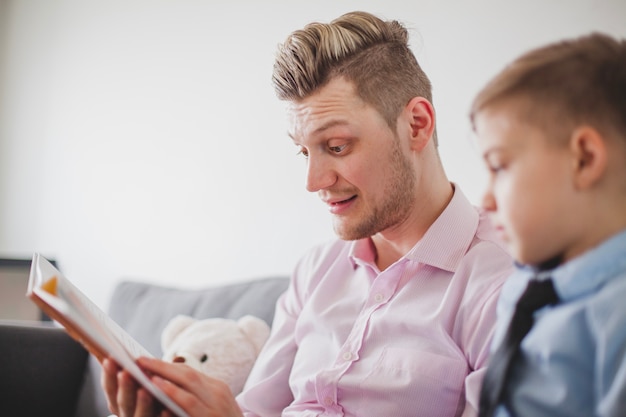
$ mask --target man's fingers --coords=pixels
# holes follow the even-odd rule
[[[130,417],[135,415],[135,411],[137,400],[137,393],[138,387],[131,375],[127,372],[121,370],[117,375],[117,381],[118,389],[116,398],[118,409],[121,413],[121,417]]]
[[[153,417],[159,414],[162,408],[153,398],[151,394],[139,386],[130,373],[122,369],[111,359],[104,359],[101,364],[103,369],[102,378],[102,382],[107,398],[109,408],[111,412],[120,417]]]
[[[222,381],[210,377],[186,365],[169,363],[157,359],[145,358],[140,358],[138,364],[146,371],[152,375],[152,381],[180,406],[191,415],[208,415],[205,410],[214,409],[217,404],[225,410],[239,409],[229,387]],[[225,413],[217,413],[214,415],[234,415],[229,411]]]
[[[225,383],[203,375],[196,371],[184,365],[179,365],[183,371],[183,375],[189,375],[191,381],[197,381],[197,384],[191,383],[197,393],[192,392],[186,388],[164,379],[159,376],[153,376],[152,381],[176,403],[190,415],[194,415],[206,417],[241,417],[242,415],[239,407],[229,388]]]
[[[117,398],[118,387],[117,382],[117,374],[120,369],[115,362],[109,359],[104,359],[101,364],[103,371],[101,377],[101,384],[106,394],[108,407],[112,413],[119,415],[119,409],[116,401],[112,401]]]
[[[149,392],[142,388],[139,388],[136,394],[136,407],[134,417],[154,417],[158,415],[157,411],[160,407]]]
[[[209,377],[184,364],[172,363],[165,362],[158,359],[146,358],[139,358],[138,363],[144,370],[153,375],[160,377],[163,383],[171,384],[175,387],[180,387],[185,391],[200,398],[208,392],[212,392],[218,385],[222,388],[223,382]]]

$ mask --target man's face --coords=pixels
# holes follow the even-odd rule
[[[313,95],[289,106],[290,135],[307,160],[306,187],[308,191],[316,192],[332,213],[335,231],[341,239],[352,240],[368,237],[401,223],[410,213],[414,200],[415,176],[412,165],[406,154],[400,141],[378,112],[358,97],[352,84],[339,78],[333,80]]]

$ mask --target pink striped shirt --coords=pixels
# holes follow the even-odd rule
[[[259,358],[238,401],[246,416],[356,416],[401,417],[472,416],[476,414],[479,393],[495,321],[495,306],[502,283],[512,270],[512,260],[499,243],[485,215],[471,205],[457,186],[450,204],[412,250],[384,271],[379,271],[374,263],[375,253],[370,238],[354,242],[337,241],[318,247],[303,258],[296,268],[289,290],[279,299],[271,336]]]

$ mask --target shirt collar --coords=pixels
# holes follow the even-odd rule
[[[623,274],[626,269],[626,230],[623,230],[594,248],[554,269],[551,274],[559,298],[565,301],[569,301],[597,291],[602,286]]]
[[[419,262],[452,272],[456,270],[459,263],[467,251],[477,231],[479,220],[479,214],[477,209],[473,207],[459,187],[455,184],[453,197],[445,209],[430,227],[421,239],[403,258],[413,261]],[[349,256],[354,267],[358,264],[373,264],[375,260],[375,248],[370,238],[353,241]]]

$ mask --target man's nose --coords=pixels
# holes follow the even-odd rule
[[[326,158],[320,157],[313,157],[310,155],[307,161],[306,189],[310,192],[316,192],[331,186],[336,182],[337,175],[331,163]]]

